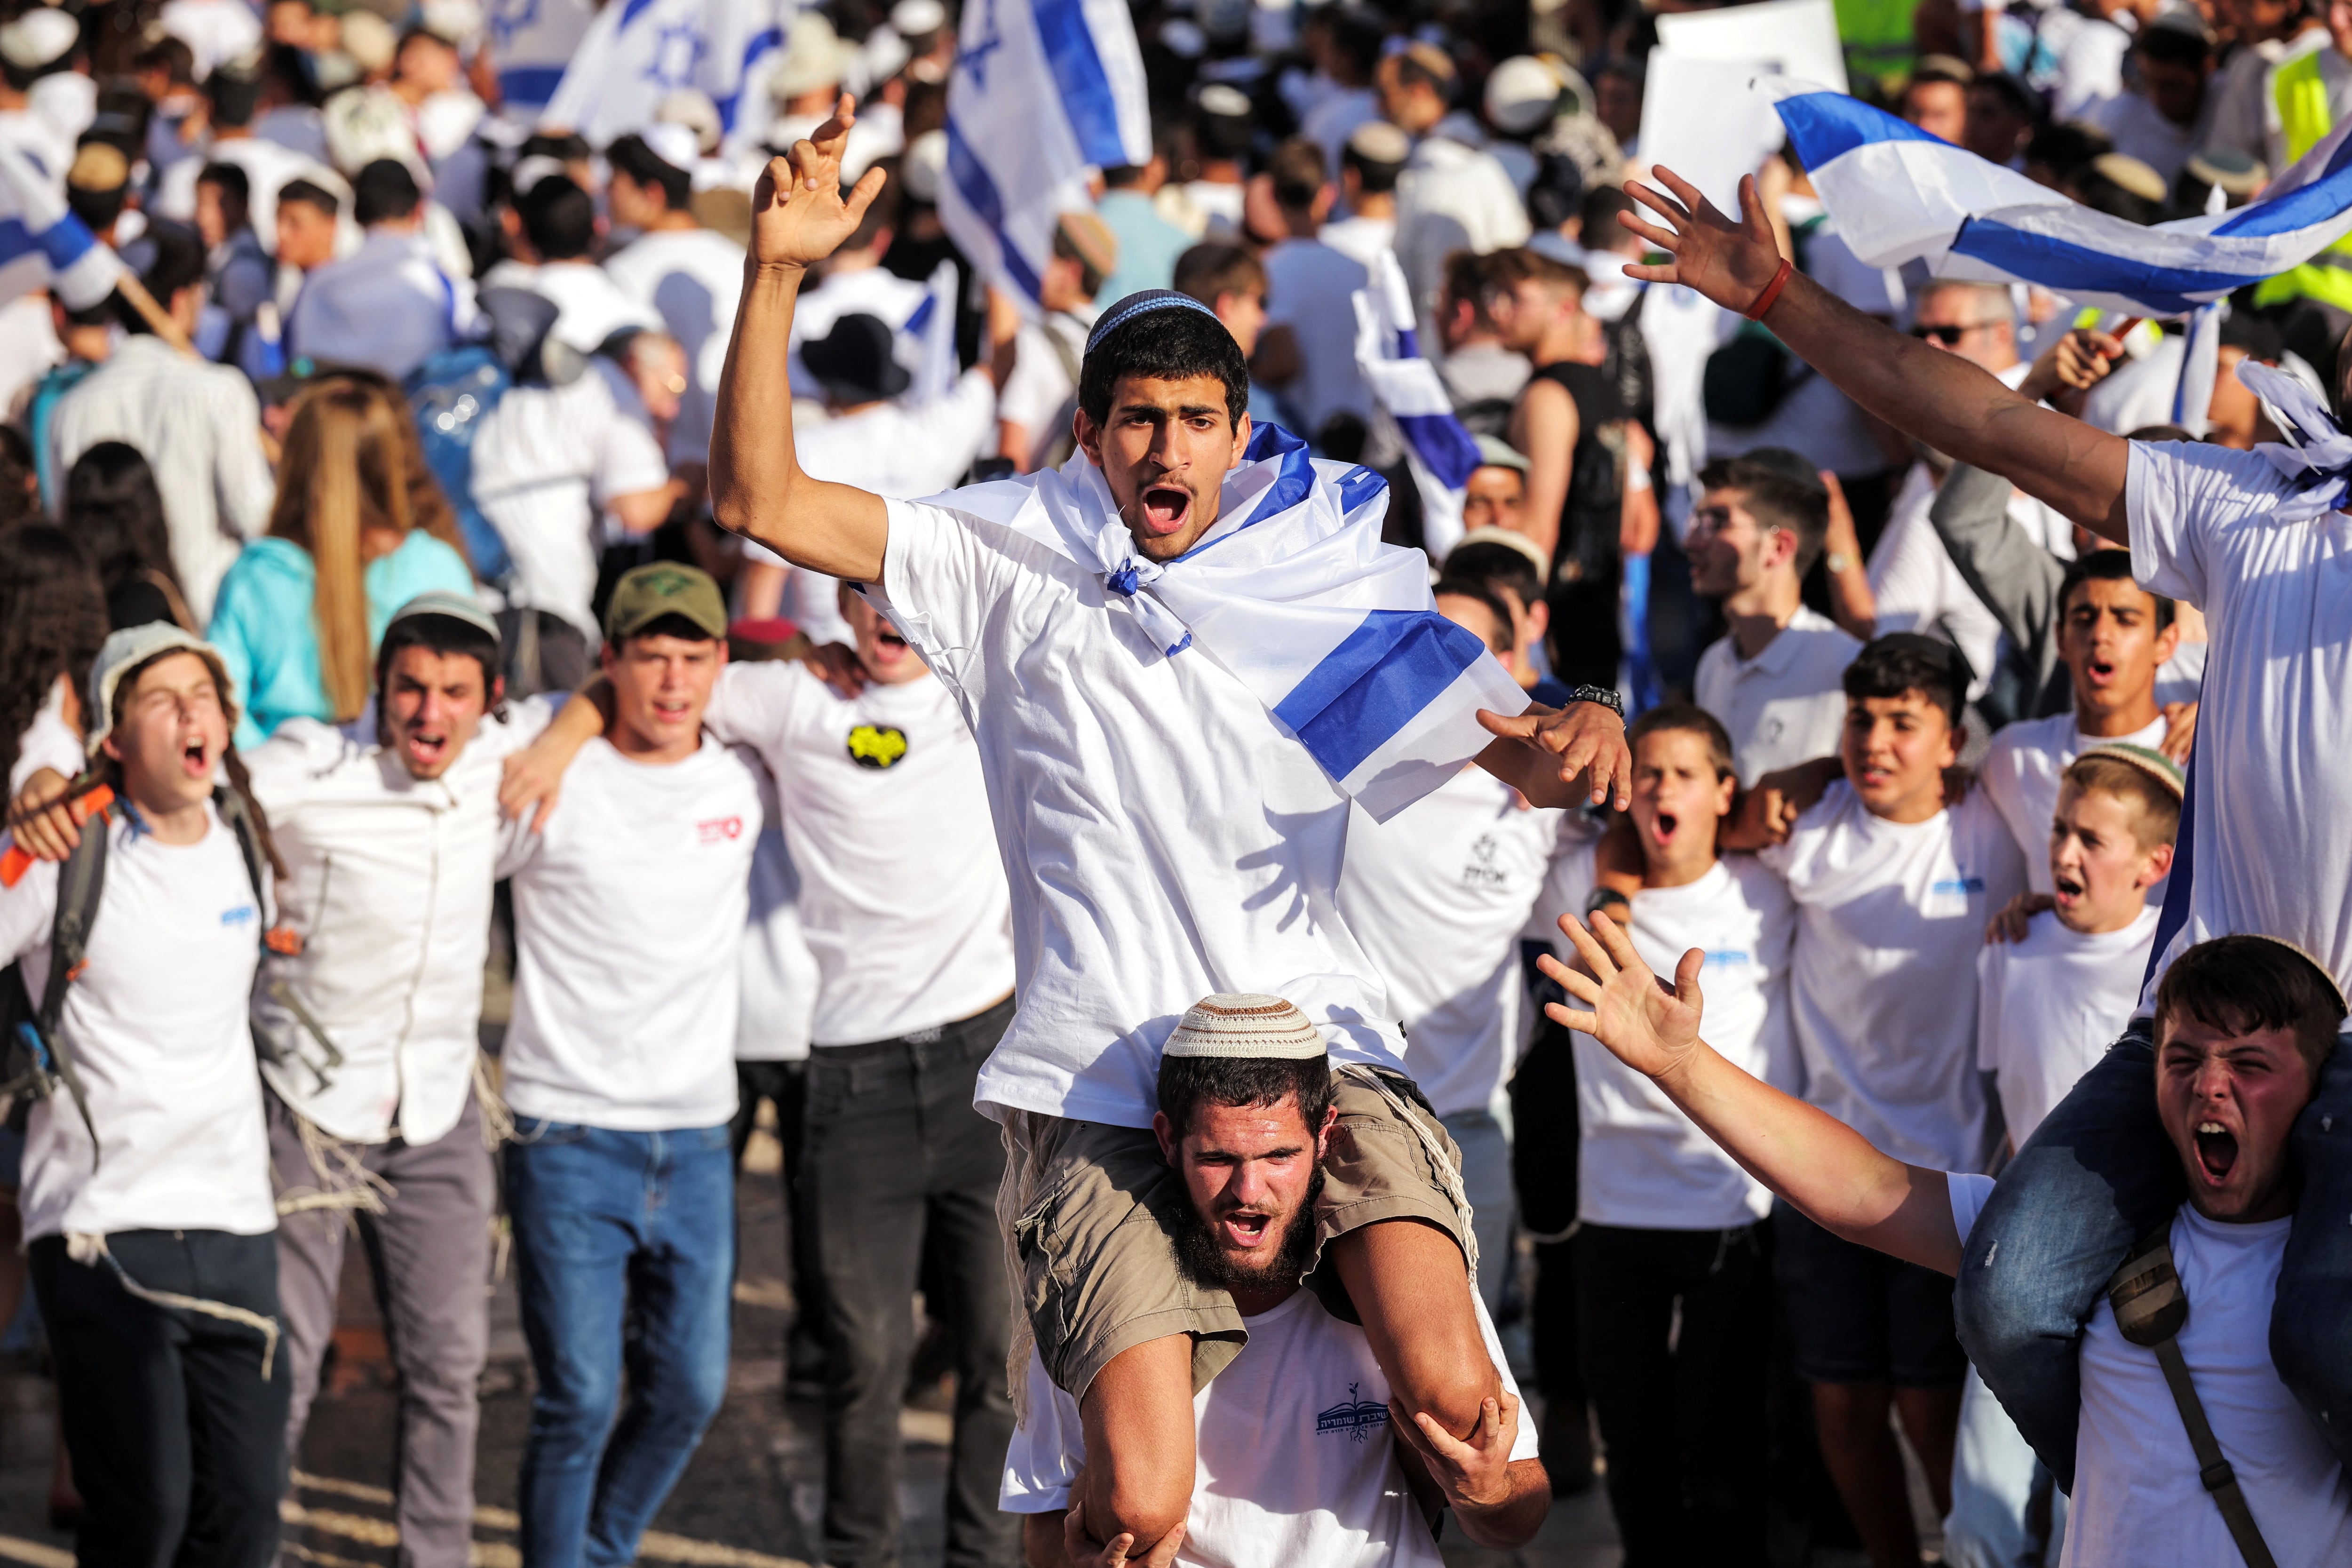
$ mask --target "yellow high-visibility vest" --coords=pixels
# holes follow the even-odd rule
[[[2334,125],[2321,61],[2326,48],[2311,50],[2275,68],[2272,94],[2279,114],[2287,164],[2291,165],[2330,132]],[[2253,296],[2254,305],[2264,306],[2297,299],[2308,299],[2352,311],[2352,236],[2347,236],[2309,261],[2260,283]]]

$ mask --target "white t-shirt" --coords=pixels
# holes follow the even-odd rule
[[[1742,659],[1727,634],[1701,654],[1695,676],[1695,700],[1724,724],[1732,740],[1736,771],[1744,788],[1764,773],[1838,753],[1847,707],[1842,686],[1843,673],[1864,645],[1831,620],[1801,604],[1790,621],[1753,659]]]
[[[1321,1026],[1334,1058],[1401,1068],[1402,1045],[1381,976],[1336,910],[1350,805],[1305,748],[1281,731],[1256,695],[1211,658],[1165,657],[1130,616],[1111,613],[1100,579],[1052,549],[994,524],[935,505],[890,500],[884,578],[890,617],[958,699],[975,734],[1011,893],[1020,1011],[978,1079],[977,1102],[1129,1127],[1151,1124],[1160,1045],[1192,1003],[1219,991],[1285,995]]]
[[[663,323],[649,305],[630,299],[599,266],[583,259],[531,265],[509,258],[491,267],[480,279],[479,288],[513,288],[537,293],[558,306],[560,313],[550,331],[556,339],[583,354],[592,354],[615,332],[625,328],[660,328]]]
[[[1633,897],[1631,939],[1643,960],[1662,976],[1672,976],[1684,952],[1696,946],[1706,952],[1701,982],[1706,1000],[1705,1038],[1727,1060],[1765,1082],[1793,1093],[1801,1080],[1786,994],[1797,911],[1781,879],[1746,855],[1721,859],[1703,878],[1681,887],[1642,889]],[[1642,1228],[1706,1231],[1747,1225],[1768,1215],[1772,1195],[1717,1147],[1646,1077],[1626,1067],[1590,1036],[1572,1037],[1582,1132],[1579,1153],[1579,1218],[1585,1223]]]
[[[2352,686],[2352,518],[2341,511],[2285,526],[2269,515],[2289,487],[2262,456],[2201,445],[2131,444],[2126,500],[2136,575],[2143,586],[2198,606],[2207,615],[2210,640],[2195,757],[2193,884],[2185,924],[2165,953],[2166,962],[2194,943],[2233,931],[2264,934],[2293,942],[2326,966],[2340,987],[2352,986],[2352,706],[2343,696]]]
[[[1369,286],[1366,265],[1325,243],[1292,238],[1272,247],[1263,258],[1268,282],[1266,325],[1288,325],[1301,354],[1302,372],[1283,394],[1299,419],[1302,433],[1312,437],[1333,414],[1344,411],[1370,419],[1373,403],[1355,359],[1357,327],[1352,295]]]
[[[1312,1291],[1302,1288],[1274,1308],[1245,1320],[1249,1342],[1230,1365],[1195,1396],[1196,1480],[1177,1562],[1188,1568],[1441,1568],[1444,1561],[1396,1458],[1386,1381],[1362,1329],[1333,1318]],[[1051,1382],[1033,1351],[1028,1374],[1028,1422],[1012,1438],[1000,1494],[1001,1510],[1026,1514],[1064,1510],[1087,1456],[1079,1405]],[[1504,1388],[1518,1392],[1481,1303],[1479,1324]],[[1515,1461],[1538,1457],[1535,1427],[1522,1412],[1510,1457]]]
[[[800,876],[799,911],[820,978],[812,1039],[819,1048],[891,1039],[971,1016],[1013,990],[1014,969],[1007,887],[992,830],[978,746],[949,689],[930,677],[898,685],[869,685],[855,699],[842,699],[798,662],[731,664],[723,673],[704,720],[714,739],[754,747],[776,781],[782,828]]]
[[[1563,811],[1525,809],[1511,788],[1473,765],[1382,826],[1360,810],[1351,810],[1338,903],[1340,915],[1388,985],[1390,1002],[1405,1028],[1404,1067],[1439,1115],[1495,1109],[1525,1043],[1528,1019],[1517,944],[1534,917],[1548,925],[1537,906],[1550,860],[1565,832],[1580,842],[1584,836]]]
[[[1976,1169],[1984,1160],[1985,1106],[1977,1072],[1974,963],[1987,921],[2023,884],[2023,863],[2005,825],[1979,790],[1926,822],[1896,825],[1871,815],[1842,778],[1797,823],[1789,839],[1758,857],[1784,878],[1800,910],[1790,995],[1794,1026],[1806,1075],[1805,1098],[1898,1159],[1939,1169]]]
[[[1993,1075],[2011,1145],[2021,1148],[2040,1122],[2118,1038],[2134,1012],[2160,910],[2147,905],[2131,925],[2115,932],[2086,934],[2073,931],[2048,910],[2032,917],[2026,938],[2019,942],[1988,942],[1979,954],[1979,1068]]]
[[[614,497],[658,489],[669,480],[666,457],[633,383],[611,360],[597,356],[580,377],[563,387],[522,385],[509,390],[483,419],[473,447],[472,477],[475,500],[509,548],[518,575],[512,601],[562,616],[579,627],[593,645],[602,639],[593,611],[598,557],[590,531],[599,511]]]
[[[1074,398],[1077,387],[1068,364],[1082,364],[1085,341],[1098,312],[1090,305],[1076,312],[1058,312],[1023,325],[1015,338],[1015,362],[997,403],[1000,419],[1026,430],[1035,456],[1041,456],[1068,430],[1059,419]],[[1056,341],[1068,351],[1067,359],[1053,346]]]
[[[2047,894],[2054,888],[2048,860],[2051,837],[2064,770],[2091,746],[2118,742],[2157,748],[2168,728],[2161,718],[2139,731],[2114,739],[2084,736],[2072,712],[2009,724],[1994,734],[1990,749],[1977,768],[1977,785],[1986,794],[2012,833],[2025,858],[2030,889]],[[2150,888],[2149,902],[2161,903],[2163,882]]]
[[[718,390],[742,285],[744,248],[727,236],[709,229],[649,231],[604,260],[604,268],[624,299],[657,312],[668,332],[681,343],[690,366],[691,385],[669,436],[673,458],[701,459],[707,455]]]
[[[497,871],[513,878],[517,954],[512,1015],[503,1048],[507,1100],[519,1116],[625,1131],[706,1128],[728,1121],[737,1108],[734,1068],[740,952],[749,910],[747,879],[761,824],[759,794],[751,763],[707,736],[695,755],[667,766],[633,763],[602,738],[589,742],[566,773],[562,801],[541,835],[511,822]]]
[[[16,760],[9,771],[7,787],[12,799],[34,773],[47,767],[68,780],[78,776],[88,763],[82,739],[64,719],[64,697],[70,678],[61,673],[52,684],[47,700],[19,737]]]
[[[2170,1227],[2169,1247],[2190,1310],[2177,1342],[2215,1436],[2279,1568],[2332,1568],[2352,1561],[2352,1486],[2315,1424],[2282,1383],[2269,1354],[2269,1333],[2277,1279],[2294,1218],[2254,1224],[2217,1223],[2183,1205]],[[2200,1467],[2155,1352],[2125,1340],[2102,1293],[2079,1352],[2082,1395],[2075,1477],[2061,1568],[2138,1568],[2156,1563],[2219,1568],[2242,1562],[2220,1509],[2200,1481]],[[1964,1242],[1995,1184],[1990,1177],[1950,1175],[1952,1217]]]
[[[1374,264],[1379,254],[1392,247],[1397,228],[1394,218],[1354,216],[1324,224],[1317,237],[1325,245],[1369,268]]]
[[[86,968],[68,988],[58,1031],[75,1061],[100,1144],[95,1170],[89,1128],[63,1088],[30,1110],[18,1199],[25,1238],[145,1229],[198,1229],[258,1236],[277,1226],[260,1085],[247,1010],[265,922],[234,833],[209,807],[206,835],[194,845],[164,845],[120,813],[113,821],[100,908],[86,947]],[[26,991],[37,1009],[47,984],[60,866],[37,861],[12,889],[0,890],[0,956],[21,963]]]
[[[737,1061],[800,1061],[810,1056],[818,972],[799,917],[800,878],[776,822],[780,814],[773,795],[773,783],[762,768],[759,781],[763,809],[770,824],[758,837],[749,877],[750,913],[742,951],[740,996],[735,1053]]]

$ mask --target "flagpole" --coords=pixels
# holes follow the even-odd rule
[[[194,347],[177,323],[145,288],[136,276],[126,270],[116,281],[116,291],[133,307],[155,334],[182,353],[195,356]]]

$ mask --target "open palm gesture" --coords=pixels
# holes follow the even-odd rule
[[[1649,281],[1684,284],[1727,309],[1744,314],[1777,273],[1781,258],[1753,176],[1743,176],[1738,184],[1739,220],[1736,223],[1717,209],[1696,188],[1664,166],[1652,170],[1664,192],[1628,180],[1625,192],[1664,222],[1643,221],[1629,212],[1621,216],[1622,226],[1670,255],[1666,264],[1628,266],[1626,275]]]
[[[752,196],[751,255],[759,267],[803,268],[827,257],[855,232],[887,178],[881,169],[869,170],[848,193],[840,189],[841,166],[848,133],[855,121],[855,99],[844,92],[833,117],[770,163],[759,179]]]
[[[1547,1015],[1565,1027],[1591,1035],[1628,1066],[1654,1079],[1664,1077],[1688,1058],[1698,1046],[1703,1001],[1698,979],[1706,954],[1695,948],[1682,955],[1672,987],[1659,979],[1642,960],[1623,931],[1604,914],[1594,913],[1590,931],[1570,915],[1560,916],[1558,927],[1570,939],[1589,973],[1573,970],[1548,954],[1538,960],[1540,968],[1591,1010],[1582,1012],[1557,1003],[1547,1005]]]

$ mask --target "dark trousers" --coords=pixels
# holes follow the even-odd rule
[[[1678,1568],[1684,1564],[1760,1565],[1765,1554],[1768,1371],[1774,1320],[1768,1224],[1716,1231],[1641,1229],[1584,1225],[1574,1239],[1583,1377],[1607,1452],[1607,1489],[1629,1568]]]
[[[807,1129],[800,1215],[814,1239],[821,1275],[828,1378],[825,1400],[826,1493],[823,1526],[824,1561],[840,1568],[894,1568],[899,1559],[900,1413],[916,1336],[911,1305],[927,1249],[936,1266],[926,1306],[953,1336],[957,1390],[946,1506],[948,1568],[1013,1568],[1022,1553],[1019,1521],[995,1508],[1002,1468],[1014,1426],[1003,1374],[1012,1311],[994,1204],[1005,1161],[999,1129],[971,1107],[978,1069],[1013,1016],[1010,999],[983,1013],[923,1035],[859,1046],[817,1048],[809,1065]]]
[[[730,1129],[733,1158],[739,1170],[754,1125],[758,1103],[764,1099],[775,1106],[777,1135],[782,1147],[782,1176],[788,1231],[790,1280],[795,1312],[787,1341],[788,1378],[796,1378],[820,1361],[821,1281],[811,1229],[799,1216],[797,1197],[806,1142],[807,1060],[739,1060],[736,1064],[740,1106]]]
[[[87,1265],[68,1258],[65,1238],[51,1235],[31,1243],[28,1266],[54,1354],[64,1438],[85,1504],[75,1539],[78,1562],[111,1568],[267,1568],[277,1554],[287,1473],[284,1441],[292,1379],[284,1343],[277,1344],[265,1375],[265,1335],[254,1327],[184,1308],[161,1306],[132,1295],[104,1258]],[[278,1319],[276,1237],[192,1230],[118,1232],[107,1237],[108,1247],[129,1278],[146,1289],[203,1300]]]
[[[2156,1110],[2152,1025],[2137,1019],[2038,1127],[2003,1173],[1968,1238],[1954,1305],[1958,1333],[1979,1373],[2046,1467],[2071,1496],[2080,1402],[2079,1344],[2084,1327],[2136,1240],[2168,1224],[2186,1198],[2186,1178]],[[2311,1100],[2298,1117],[2290,1145],[2304,1184],[2276,1289],[2269,1346],[2282,1381],[2315,1415],[2340,1459],[2352,1465],[2352,1336],[2344,1331],[2352,1285],[2352,1229],[2334,1216],[2352,1212],[2352,1037],[2339,1037]]]

